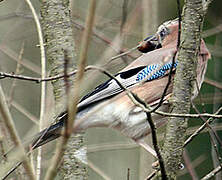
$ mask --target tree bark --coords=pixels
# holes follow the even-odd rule
[[[76,62],[74,46],[74,40],[72,31],[71,18],[69,7],[69,0],[41,0],[41,22],[43,30],[47,57],[50,73],[51,76],[54,76],[58,74],[62,74],[64,71],[64,52],[66,50],[69,61],[68,68],[68,72],[73,71],[75,68]],[[61,167],[59,172],[59,176],[64,179],[86,179],[87,175],[86,166],[76,158],[77,152],[86,157],[86,151],[82,148],[83,146],[84,133],[80,134],[77,134],[70,137]],[[65,108],[64,100],[66,100],[65,87],[65,83],[63,79],[59,79],[52,82],[56,105],[56,112],[61,112],[61,110]],[[73,84],[73,81],[70,82]]]
[[[174,85],[172,101],[172,113],[189,113],[191,104],[191,97],[194,86],[196,75],[197,57],[198,57],[202,27],[204,16],[204,12],[203,7],[202,0],[186,0],[184,6],[183,10],[183,14],[181,34],[181,41],[178,54],[178,65],[174,81]],[[179,118],[171,117],[167,126],[163,149],[163,155],[166,169],[169,179],[176,179],[176,175],[180,167],[182,158],[184,139],[185,141],[185,134],[187,127],[187,118]]]

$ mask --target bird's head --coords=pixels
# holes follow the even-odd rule
[[[140,45],[138,48],[138,50],[144,53],[146,53],[163,47],[165,48],[169,48],[176,47],[178,38],[178,29],[179,25],[178,18],[176,18],[176,19],[164,22],[164,23],[159,26],[157,32],[153,35],[146,38],[144,40]],[[202,38],[200,48],[200,52],[203,56],[204,54],[209,60],[211,57],[211,55],[207,48],[203,39]]]
[[[160,45],[165,47],[172,44],[173,45],[175,46],[176,42],[177,44],[178,34],[178,19],[173,19],[175,20],[168,21],[159,26],[157,31],[155,35],[153,36],[156,36],[158,40],[158,42]]]
[[[153,35],[146,38],[144,40],[138,48],[138,50],[144,53],[150,52],[151,51],[162,47],[171,45],[175,46],[176,42],[177,42],[178,32],[178,19],[173,20],[169,21],[168,21],[164,23],[159,26],[157,32]]]

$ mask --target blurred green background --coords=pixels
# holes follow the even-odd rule
[[[126,22],[123,18],[123,0],[97,0],[97,7],[94,30],[88,56],[88,64],[96,64],[103,65],[107,63],[111,57],[117,54],[120,49],[128,49],[135,46],[143,39],[156,31],[157,26],[167,20],[173,19],[177,17],[177,13],[176,0],[128,0],[126,11]],[[124,137],[119,133],[109,129],[95,128],[86,131],[86,143],[88,148],[89,172],[89,180],[101,180],[105,177],[115,180],[126,179],[129,172],[130,180],[143,179],[151,172],[151,165],[154,159],[145,152],[132,141]],[[0,3],[0,71],[5,72],[15,72],[18,65],[18,60],[21,65],[19,69],[20,74],[37,77],[40,77],[40,54],[38,44],[38,38],[35,25],[30,10],[24,1],[20,0],[6,0]],[[18,131],[21,137],[25,139],[29,136],[37,132],[40,104],[40,85],[32,82],[9,79],[1,79],[1,84],[5,93],[9,100],[10,109]],[[208,68],[206,76],[207,80],[213,80],[218,86],[222,87],[222,46],[222,1],[214,0],[210,7],[205,20],[203,36],[212,55],[212,59],[208,62]],[[178,179],[199,179],[209,172],[218,165],[217,158],[208,132],[206,128],[202,133],[191,142],[186,148],[184,156],[191,170],[188,172],[187,168],[181,171]],[[195,103],[200,111],[212,113],[216,111],[222,104],[222,90],[205,82],[202,87],[200,96],[196,98]],[[87,12],[88,0],[74,0],[71,4],[72,6],[73,26],[77,57],[81,42],[82,30]],[[140,53],[136,51],[129,56],[114,61],[109,63],[108,70],[114,73],[134,60]],[[51,84],[47,83],[47,110],[45,127],[52,121],[54,115],[53,106],[54,104]],[[89,80],[83,88],[83,95],[99,83],[107,79],[104,75],[95,72],[87,74],[86,79],[93,77],[93,80]],[[44,147],[43,171],[50,165],[48,164],[55,142],[49,145]],[[188,136],[204,122],[200,119],[190,119],[189,122]],[[220,119],[214,121],[213,126],[219,137],[221,137],[221,128]],[[33,0],[32,3],[39,13],[39,2]],[[219,153],[221,153],[221,147],[217,146]],[[217,179],[222,179],[219,173]],[[119,44],[119,38],[123,40]],[[21,53],[22,58],[18,58]],[[125,22],[124,26],[120,25]]]

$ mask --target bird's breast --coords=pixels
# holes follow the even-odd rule
[[[78,113],[75,127],[79,130],[83,130],[94,127],[107,127],[115,129],[119,131],[124,135],[131,138],[136,140],[141,138],[149,134],[149,123],[148,123],[146,114],[141,108],[136,106],[132,106],[128,101],[117,101],[113,98],[107,101],[101,102],[94,106],[79,113]],[[154,120],[155,121],[159,123],[162,117],[155,115],[152,116]]]

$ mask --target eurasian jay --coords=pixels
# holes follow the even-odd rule
[[[74,131],[76,132],[93,127],[107,127],[116,129],[126,136],[134,140],[147,150],[156,155],[142,139],[150,133],[150,128],[146,114],[142,109],[134,104],[127,95],[125,91],[120,87],[114,79],[110,79],[97,87],[81,99],[78,105],[78,111],[74,126]],[[177,50],[176,46],[178,37],[178,23],[177,19],[172,21],[168,21],[159,26],[158,30],[155,35],[144,40],[145,48],[138,48],[141,52],[148,52],[143,54],[129,65],[116,74],[115,76],[121,84],[147,103],[151,107],[155,107],[159,102],[168,81],[168,76],[172,63],[173,57]],[[64,124],[64,122],[67,118],[67,112],[62,112],[57,118],[57,123],[40,132],[33,145],[35,144],[35,148],[61,136],[61,134]],[[199,56],[197,66],[197,85],[194,89],[192,98],[196,97],[198,93],[198,88],[201,88],[207,66],[207,62],[210,57],[210,54],[203,40],[201,42]],[[171,96],[173,83],[171,83],[165,95],[164,101],[159,110],[167,112],[169,107],[168,99]],[[165,118],[152,112],[152,118],[156,125],[158,127],[164,123]],[[176,59],[176,55],[172,78],[173,78],[178,63]],[[38,138],[42,136],[40,140]]]

